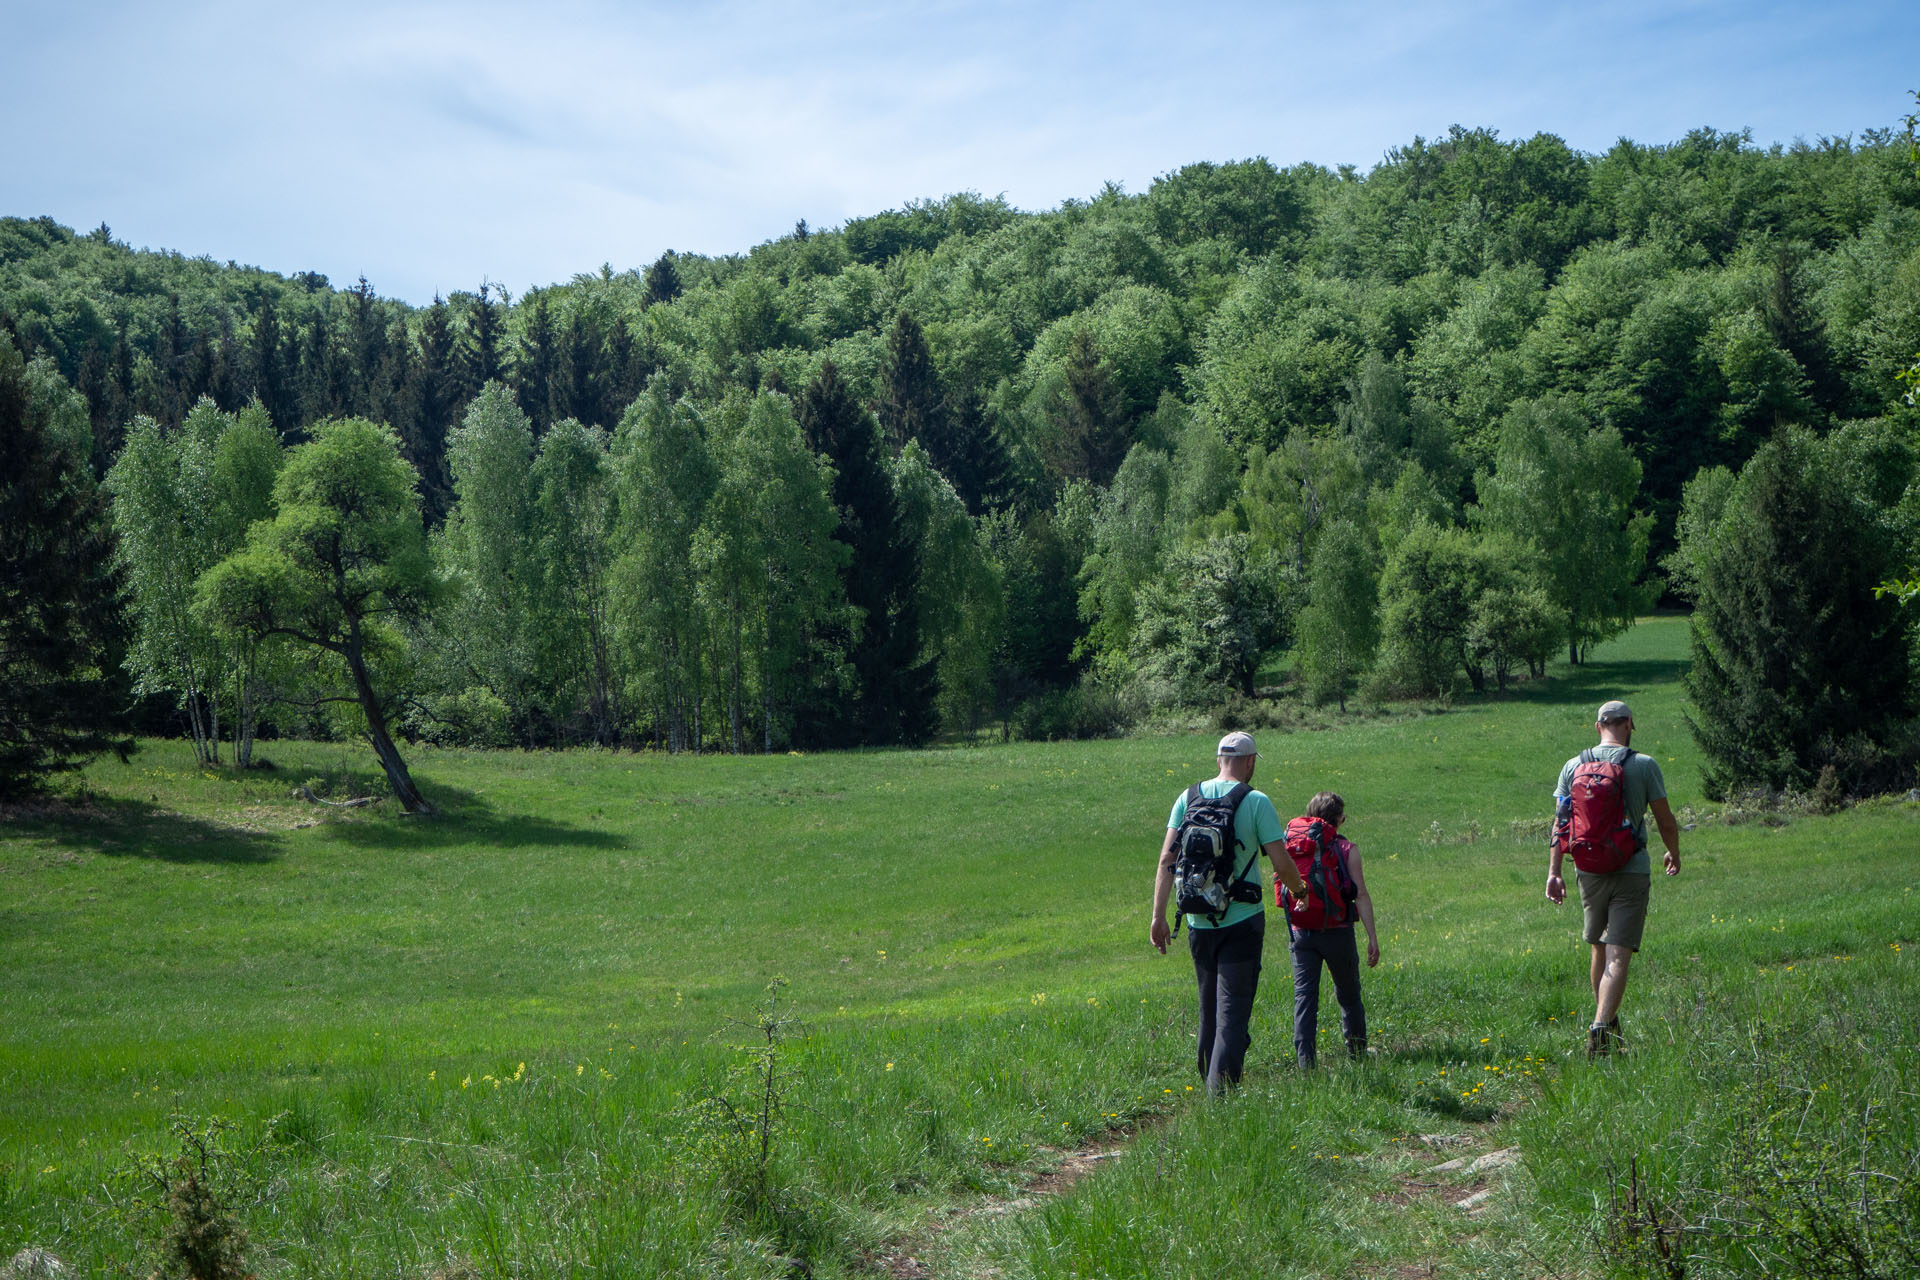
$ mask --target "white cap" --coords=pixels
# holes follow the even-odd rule
[[[1596,718],[1597,723],[1605,723],[1628,720],[1632,718],[1632,714],[1628,705],[1624,701],[1616,700],[1610,700],[1599,707]]]
[[[1217,756],[1228,757],[1258,756],[1253,736],[1243,731],[1234,731],[1221,738],[1217,751]]]

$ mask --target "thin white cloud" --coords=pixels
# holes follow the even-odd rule
[[[665,249],[741,251],[805,218],[818,226],[967,188],[1036,208],[1095,193],[1109,179],[1137,192],[1183,163],[1249,157],[1370,167],[1390,148],[1457,123],[1519,136],[1555,131],[1579,149],[1602,150],[1620,136],[1664,143],[1699,125],[1752,129],[1760,142],[1858,131],[1906,110],[1905,10],[1890,3],[1853,0],[1814,13],[1791,3],[1667,0],[1600,6],[1477,0],[1473,3],[1250,4],[774,3],[349,4],[295,8],[226,0],[182,0],[174,5],[14,6],[0,50],[0,109],[16,122],[0,187],[0,214],[49,214],[83,227],[105,220],[134,242],[349,279],[364,271],[379,289],[416,301],[490,277],[521,289],[599,267],[642,265]]]

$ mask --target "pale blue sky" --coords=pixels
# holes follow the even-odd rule
[[[518,292],[584,271],[645,265],[663,250],[732,253],[787,232],[800,217],[821,228],[912,200],[970,189],[1037,210],[1116,182],[1133,192],[1187,162],[1252,157],[1372,167],[1390,147],[1461,124],[1521,137],[1548,131],[1589,152],[1623,137],[1666,143],[1703,124],[1783,143],[1897,125],[1920,81],[1910,9],[1890,2],[1529,4],[1482,0],[1451,4],[835,3],[343,3],[302,6],[196,0],[157,4],[0,0],[0,215],[49,215],[82,231],[105,221],[128,243],[350,280],[363,272],[381,293],[417,302],[488,279]]]

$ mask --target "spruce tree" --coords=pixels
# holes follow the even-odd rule
[[[554,420],[556,374],[558,369],[555,333],[548,296],[543,292],[534,296],[528,314],[515,386],[519,406],[528,418],[536,436],[543,433],[550,421]],[[562,411],[557,417],[571,416]]]
[[[1009,500],[1013,483],[1013,464],[1006,447],[994,429],[982,399],[971,387],[949,388],[947,402],[938,420],[939,428],[923,442],[936,467],[951,481],[972,515],[978,515]]]
[[[0,797],[15,797],[40,789],[56,773],[75,769],[92,756],[112,748],[124,757],[132,746],[107,732],[115,713],[109,674],[120,631],[119,579],[111,567],[112,539],[103,498],[95,485],[77,431],[58,429],[46,379],[30,379],[26,363],[9,339],[0,334],[0,561]]]
[[[1830,763],[1842,787],[1854,795],[1903,781],[1914,707],[1909,635],[1899,604],[1874,590],[1897,563],[1897,543],[1880,498],[1898,498],[1898,485],[1860,482],[1859,436],[1841,434],[1823,441],[1799,429],[1779,433],[1751,458],[1695,560],[1700,595],[1691,626],[1693,661],[1686,683],[1692,704],[1686,716],[1705,757],[1702,782],[1716,799],[1742,786],[1806,789]]]
[[[644,309],[660,303],[670,302],[679,297],[683,289],[672,250],[667,250],[646,270],[642,305]]]
[[[1073,335],[1063,368],[1063,383],[1054,396],[1048,413],[1057,433],[1055,448],[1059,469],[1068,479],[1085,479],[1103,485],[1111,481],[1132,442],[1120,391],[1114,384],[1093,335],[1083,328]]]
[[[934,729],[934,663],[922,655],[916,603],[918,548],[904,522],[886,470],[876,420],[861,407],[829,359],[799,399],[798,415],[810,445],[829,460],[835,471],[832,496],[841,521],[836,535],[853,553],[842,574],[848,600],[862,612],[847,652],[857,683],[857,700],[849,715],[829,715],[813,727],[828,738],[878,745],[924,742]]]
[[[437,527],[453,503],[453,493],[446,455],[446,441],[465,398],[460,393],[460,378],[449,306],[437,295],[421,317],[418,358],[414,368],[413,417],[410,433],[402,438],[403,453],[420,477],[424,516],[429,527]]]
[[[345,406],[339,356],[324,312],[315,312],[304,333],[298,378],[299,390],[298,422],[275,422],[289,442],[304,439],[306,427],[310,424],[337,415]]]
[[[271,293],[262,297],[260,308],[255,316],[249,353],[255,394],[267,411],[273,424],[283,432],[296,422],[297,410],[292,380],[289,376],[277,311]]]
[[[891,448],[896,451],[910,441],[919,441],[930,450],[936,467],[945,472],[940,456],[932,455],[929,440],[946,441],[945,408],[938,377],[921,327],[910,313],[901,310],[890,333],[877,414]]]
[[[468,310],[462,361],[465,378],[463,399],[476,395],[490,381],[506,379],[507,374],[507,355],[504,338],[506,302],[504,290],[498,303],[493,300],[495,286],[483,281]]]
[[[345,337],[344,341],[346,405],[348,411],[361,416],[378,416],[380,407],[376,402],[376,378],[386,344],[386,328],[381,315],[376,294],[365,276],[361,274],[355,285],[345,291],[346,313]]]
[[[572,417],[590,425],[605,426],[617,422],[627,403],[638,395],[639,387],[621,404],[607,403],[602,384],[606,382],[602,367],[606,347],[588,320],[584,307],[576,307],[571,315],[561,347],[554,387],[555,417]],[[616,326],[623,333],[623,326]]]

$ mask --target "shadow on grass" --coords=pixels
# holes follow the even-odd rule
[[[1486,694],[1470,694],[1463,690],[1457,695],[1456,708],[1468,708],[1513,703],[1595,705],[1654,685],[1678,683],[1691,665],[1687,660],[1625,659],[1616,661],[1590,661],[1578,667],[1556,667],[1548,678],[1513,682],[1504,692],[1495,690],[1490,683]]]
[[[282,837],[184,815],[147,802],[124,800],[97,800],[83,805],[51,803],[22,808],[9,815],[2,830],[25,837],[44,840],[64,848],[90,851],[107,857],[135,857],[180,864],[262,864],[275,860],[281,851]]]
[[[361,846],[428,849],[462,845],[479,845],[496,848],[561,846],[614,849],[628,848],[628,841],[619,833],[570,824],[548,816],[499,810],[474,791],[421,780],[420,790],[436,811],[432,817],[410,817],[403,814],[381,781],[362,793],[382,796],[380,805],[361,819],[330,824],[328,833],[335,839]],[[564,807],[564,800],[556,799],[555,808]]]

